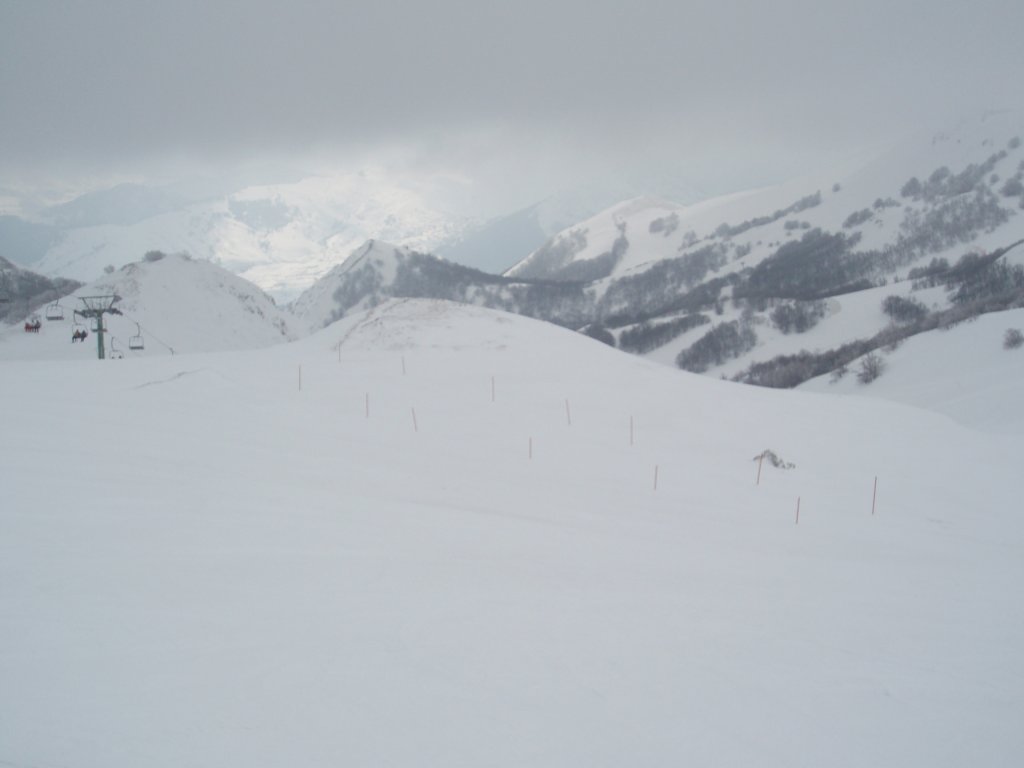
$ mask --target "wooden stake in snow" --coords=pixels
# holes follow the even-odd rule
[[[796,507],[796,511],[795,524],[799,525],[800,507],[800,497],[798,497]]]
[[[758,469],[757,474],[756,485],[760,485],[759,484],[761,474],[761,470],[764,457],[763,452],[758,458]]]
[[[370,409],[369,394],[368,391],[365,395],[365,417],[368,419],[370,415]]]
[[[567,426],[571,426],[572,422],[571,421],[571,414],[569,400],[570,399],[566,398],[565,403],[566,412],[567,420]]]
[[[877,483],[878,479],[875,475],[874,481],[872,503],[872,510],[870,514],[875,515],[876,506],[877,490]]]
[[[411,408],[412,418],[415,433],[418,432],[418,427],[415,408]]]
[[[658,465],[655,465],[654,470],[654,475],[653,490],[657,492],[658,484],[658,479],[659,469]]]

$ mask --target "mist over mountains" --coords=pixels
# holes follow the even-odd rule
[[[1020,306],[1024,295],[1020,241],[1024,240],[1024,148],[1024,124],[1014,112],[967,121],[953,130],[918,135],[858,166],[688,205],[648,195],[627,199],[582,219],[575,218],[612,193],[605,188],[551,199],[483,225],[436,212],[418,194],[392,186],[385,176],[311,177],[290,183],[241,189],[227,196],[176,208],[182,197],[165,192],[149,194],[127,185],[46,211],[47,224],[18,222],[22,235],[71,226],[36,264],[67,263],[77,270],[119,273],[114,265],[98,266],[117,251],[135,261],[142,242],[160,232],[171,241],[195,243],[188,252],[247,278],[293,287],[305,280],[310,287],[273,312],[302,335],[393,298],[446,299],[524,314],[585,333],[620,349],[687,370],[772,386],[790,386],[846,367],[907,337],[980,314]],[[488,271],[441,257],[448,252],[471,264],[507,265]],[[179,299],[184,308],[199,300],[200,293]]]
[[[61,204],[38,208],[30,215],[0,215],[0,255],[43,274],[70,276],[88,283],[107,269],[136,261],[145,251],[182,252],[219,264],[247,278],[284,302],[292,299],[370,238],[437,254],[452,261],[497,274],[509,268],[557,232],[653,185],[683,202],[697,200],[700,194],[683,181],[646,172],[561,190],[523,209],[489,218],[454,210],[468,207],[458,200],[464,181],[420,182],[381,168],[321,175],[272,167],[261,174],[277,181],[259,183],[260,171],[230,174],[221,179],[190,179],[160,186],[126,183],[88,193]]]
[[[1023,126],[1013,115],[992,115],[951,132],[919,137],[844,176],[830,175],[686,206],[644,197],[621,203],[558,234],[500,277],[476,272],[428,255],[373,242],[326,276],[295,303],[312,328],[393,297],[445,298],[530,315],[587,333],[617,347],[690,370],[773,386],[790,386],[845,366],[873,350],[891,346],[914,333],[952,324],[977,314],[1020,306],[1024,296],[1020,242],[1024,237],[1020,180],[1024,177]]]

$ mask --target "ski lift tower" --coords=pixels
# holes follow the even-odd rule
[[[95,331],[97,338],[98,359],[104,359],[105,355],[103,335],[104,331],[103,314],[123,314],[113,305],[122,299],[113,293],[110,295],[79,297],[80,301],[85,305],[84,309],[76,310],[79,316],[96,319]]]

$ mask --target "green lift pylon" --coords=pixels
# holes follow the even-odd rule
[[[123,314],[113,305],[122,299],[118,296],[113,294],[100,296],[78,297],[86,307],[76,311],[79,316],[96,319],[95,331],[97,338],[98,359],[105,359],[103,314]]]

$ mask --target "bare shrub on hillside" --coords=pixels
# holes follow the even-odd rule
[[[679,217],[677,213],[673,213],[668,216],[657,218],[651,221],[649,225],[649,232],[653,234],[657,233],[661,233],[666,237],[675,232],[679,225]]]
[[[877,352],[872,352],[863,357],[861,363],[857,376],[858,380],[863,384],[869,384],[878,378],[884,371],[886,365],[884,359]]]
[[[722,364],[727,360],[738,357],[753,348],[757,342],[757,334],[749,324],[736,321],[731,321],[718,325],[677,356],[676,362],[677,366],[690,372],[701,373],[713,366]]]
[[[885,298],[882,303],[883,312],[895,322],[902,323],[918,322],[928,314],[928,308],[918,300],[897,295],[892,295]]]
[[[1006,182],[1000,190],[1001,194],[1006,197],[1014,197],[1024,195],[1024,184],[1020,176],[1016,175],[1006,181]]]
[[[843,223],[843,228],[852,228],[860,225],[868,221],[872,218],[872,210],[865,208],[850,214]]]
[[[771,312],[769,317],[779,330],[786,334],[793,332],[803,333],[816,325],[826,312],[826,303],[820,300],[815,301],[800,301],[784,302],[775,307]]]

